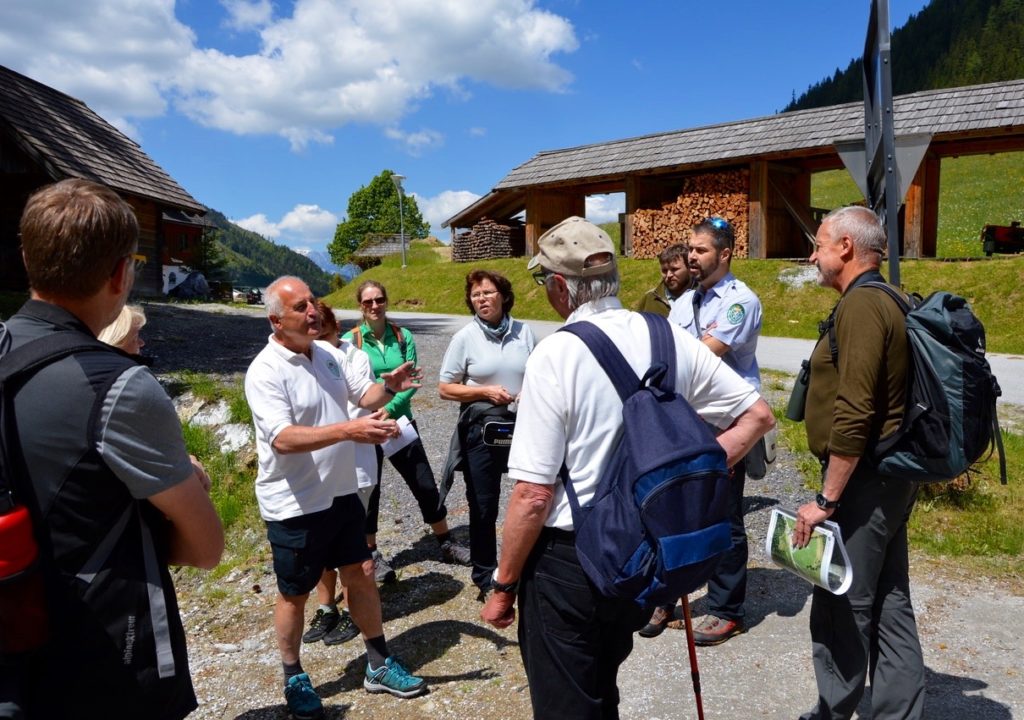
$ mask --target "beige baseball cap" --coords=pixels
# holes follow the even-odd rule
[[[574,277],[582,277],[598,275],[608,272],[615,266],[615,247],[609,235],[596,225],[578,216],[572,216],[560,222],[542,234],[538,241],[539,252],[528,264],[528,271],[540,265],[547,270]],[[608,252],[613,256],[610,261],[587,267],[586,260],[591,256]]]

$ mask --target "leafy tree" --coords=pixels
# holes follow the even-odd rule
[[[210,281],[224,280],[227,275],[227,263],[220,240],[222,232],[218,230],[208,231],[202,232],[197,245],[193,254],[192,270],[200,272]]]
[[[327,246],[333,262],[339,265],[348,262],[352,254],[364,241],[368,234],[399,234],[401,227],[401,222],[398,191],[391,179],[393,171],[385,169],[366,186],[362,187],[351,195],[348,202],[347,218],[337,225],[333,241]],[[404,227],[407,238],[426,238],[429,232],[429,224],[424,221],[414,197],[404,195],[401,210],[404,217]]]

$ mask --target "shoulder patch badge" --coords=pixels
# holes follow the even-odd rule
[[[340,378],[341,374],[340,369],[336,362],[332,359],[329,359],[327,363],[327,367],[331,374],[336,378]]]
[[[743,321],[745,314],[745,308],[740,304],[736,303],[729,307],[726,314],[726,318],[731,324],[736,325]]]

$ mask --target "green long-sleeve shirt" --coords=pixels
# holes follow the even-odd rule
[[[904,412],[908,365],[908,349],[904,316],[894,301],[880,289],[854,288],[843,296],[835,316],[836,342],[838,349],[838,368],[832,363],[827,334],[816,346],[811,357],[811,372],[807,398],[805,419],[809,450],[819,458],[826,459],[830,453],[858,458],[881,437],[896,430]]]
[[[378,341],[368,323],[362,323],[359,327],[363,342],[361,349],[367,353],[376,378],[379,382],[383,373],[392,371],[407,361],[412,361],[415,367],[417,360],[415,345],[411,332],[404,328],[398,328],[405,342],[405,352],[403,357],[400,340],[394,334],[392,323],[388,322],[383,339]],[[417,388],[410,388],[395,395],[385,406],[390,417],[396,419],[402,415],[412,421],[411,400]],[[343,339],[354,343],[353,330],[343,334]]]

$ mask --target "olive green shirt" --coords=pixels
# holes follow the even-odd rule
[[[836,343],[838,347],[838,367],[832,364],[827,333],[820,339],[812,354],[805,418],[809,450],[823,461],[832,453],[858,458],[881,437],[896,430],[904,412],[908,366],[908,346],[904,316],[897,304],[880,289],[854,287],[841,298],[835,314]]]

